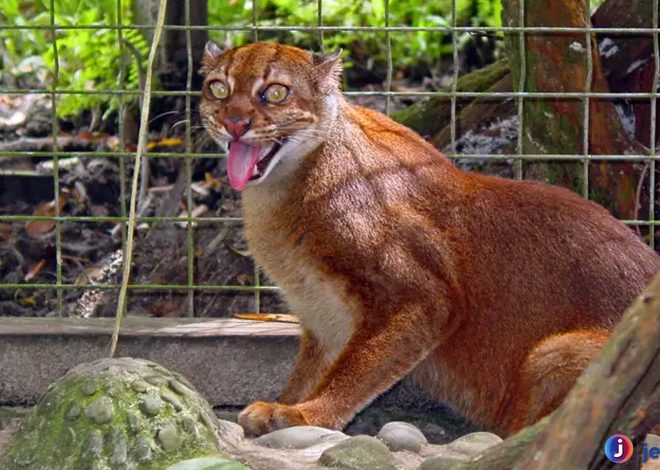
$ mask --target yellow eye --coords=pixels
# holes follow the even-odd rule
[[[268,87],[265,91],[263,95],[266,101],[270,103],[277,103],[281,102],[286,99],[289,93],[288,88],[282,85],[277,84],[273,84]]]
[[[216,80],[209,83],[208,88],[212,96],[217,99],[226,99],[229,95],[229,90],[227,86],[220,80]]]

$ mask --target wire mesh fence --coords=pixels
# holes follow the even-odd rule
[[[154,215],[139,214],[137,219],[146,237],[158,227],[175,227],[177,244],[185,246],[177,275],[134,276],[129,288],[131,295],[155,293],[177,296],[176,310],[188,316],[210,315],[208,310],[200,314],[196,300],[206,295],[250,296],[250,300],[240,304],[242,310],[263,311],[265,295],[271,298],[277,291],[247,259],[241,248],[218,249],[223,240],[218,235],[200,237],[200,232],[221,233],[240,230],[240,215],[235,211],[196,212],[196,165],[206,159],[216,162],[224,158],[223,151],[197,145],[201,132],[196,123],[196,103],[200,94],[196,69],[198,52],[191,35],[201,31],[225,45],[240,35],[241,40],[286,40],[304,33],[314,38],[316,48],[322,51],[337,45],[336,36],[349,33],[357,38],[369,35],[383,46],[380,87],[347,87],[345,94],[349,99],[377,107],[389,115],[396,108],[428,99],[444,99],[449,107],[448,139],[444,154],[474,171],[494,161],[508,167],[507,176],[527,179],[526,165],[538,163],[557,164],[562,162],[581,165],[581,183],[578,190],[589,199],[593,165],[624,163],[644,165],[636,183],[636,211],[622,220],[643,235],[651,246],[655,246],[656,140],[656,106],[660,58],[658,43],[658,4],[653,2],[652,27],[591,27],[590,8],[585,8],[585,27],[528,26],[521,24],[466,26],[459,24],[459,0],[448,1],[448,18],[443,25],[400,24],[392,19],[390,0],[369,2],[380,25],[326,25],[324,1],[300,2],[300,8],[316,7],[311,24],[287,23],[288,19],[262,21],[258,0],[243,9],[248,18],[232,24],[191,24],[191,15],[201,2],[186,0],[178,24],[165,24],[164,31],[184,33],[183,83],[174,89],[163,86],[151,92],[154,98],[178,100],[180,144],[174,149],[153,146],[144,154],[148,162],[175,160],[175,180],[181,184],[182,210],[157,211]],[[49,162],[52,196],[47,207],[0,212],[0,225],[25,228],[28,224],[43,223],[52,251],[48,272],[35,270],[37,266],[24,266],[21,277],[5,277],[0,280],[0,295],[29,303],[33,292],[49,292],[48,304],[57,315],[70,315],[69,298],[96,295],[100,292],[115,294],[119,287],[118,277],[90,275],[90,266],[121,264],[126,237],[128,182],[135,153],[130,146],[126,116],[142,89],[129,85],[132,63],[122,59],[137,54],[125,37],[136,32],[148,35],[155,27],[151,24],[131,24],[124,19],[127,0],[116,0],[112,21],[90,24],[57,23],[57,1],[48,0],[48,18],[34,24],[0,24],[0,33],[15,31],[41,31],[47,34],[52,61],[51,78],[46,86],[2,84],[0,98],[43,97],[49,100],[50,142],[45,150],[2,147],[0,160]],[[651,91],[594,91],[593,38],[595,34],[652,38],[653,86]],[[583,91],[554,91],[532,90],[526,85],[527,69],[526,39],[535,35],[582,37],[576,47],[583,48],[586,73]],[[650,122],[648,142],[636,152],[617,154],[592,153],[590,147],[590,116],[592,100],[647,102]],[[503,37],[515,37],[518,42],[518,76],[510,91],[487,90],[473,91],[458,87],[463,74],[461,59],[464,37]],[[555,99],[577,102],[582,106],[581,144],[574,153],[556,153],[540,147],[534,152],[524,145],[526,101]],[[59,59],[64,38],[82,31],[112,37],[121,59],[115,83],[108,86],[62,86],[61,77],[77,73]],[[113,98],[115,105],[113,119],[117,142],[110,148],[71,151],[63,146],[61,108],[65,96]],[[79,161],[103,159],[113,162],[119,185],[117,207],[107,213],[90,211],[79,214],[64,211],[67,199],[82,196],[65,191],[71,184],[62,179],[72,156]],[[495,152],[483,147],[465,149],[466,131],[458,128],[460,110],[464,100],[490,100],[514,105],[515,113],[510,123],[514,141],[508,152]],[[396,34],[410,39],[422,34],[436,40],[441,37],[449,47],[443,52],[448,69],[443,86],[434,86],[432,90],[395,86],[397,65],[403,58],[402,49],[393,50],[393,39],[401,43]],[[62,228],[73,226],[100,226],[115,236],[120,247],[103,260],[77,259],[66,251],[71,232]],[[204,256],[210,256],[209,246],[217,249],[221,256],[244,258],[241,274],[233,277],[231,282],[221,282],[221,273],[199,275]],[[148,258],[160,267],[172,263],[172,247],[146,243],[144,255],[135,260],[134,269]],[[8,190],[8,177],[21,184],[22,178],[39,177],[42,182],[45,175],[6,165],[0,167],[0,195]],[[141,183],[142,202],[157,185],[146,174]],[[525,0],[517,2],[519,18],[526,18]],[[268,300],[264,307],[270,311],[276,302]],[[63,270],[63,266],[74,263],[78,268]],[[177,182],[165,189],[176,192]]]

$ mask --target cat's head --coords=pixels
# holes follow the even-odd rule
[[[256,43],[223,51],[212,41],[206,44],[201,72],[205,76],[200,107],[201,118],[209,134],[218,142],[229,146],[227,168],[230,183],[234,189],[242,190],[249,185],[259,184],[267,179],[274,180],[291,175],[301,160],[325,140],[328,129],[336,117],[339,96],[339,81],[342,69],[340,53],[322,56],[290,46],[273,43]]]

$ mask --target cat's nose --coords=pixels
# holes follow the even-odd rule
[[[249,118],[241,116],[231,116],[224,119],[223,122],[228,133],[229,133],[235,138],[243,136],[249,129],[253,121]]]

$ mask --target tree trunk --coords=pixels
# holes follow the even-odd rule
[[[587,88],[587,43],[585,34],[542,34],[529,32],[525,40],[526,63],[525,92],[584,92]],[[593,75],[589,89],[595,92],[619,91],[634,92],[650,92],[655,75],[651,35],[636,36],[603,33],[599,36],[600,58],[592,37]],[[584,155],[584,102],[580,99],[526,98],[524,102],[525,137],[523,147],[524,153]],[[649,214],[638,213],[638,207],[648,207],[648,200],[638,200],[637,193],[641,165],[597,160],[589,163],[589,196],[622,218],[641,219]],[[588,153],[613,155],[644,154],[644,150],[625,132],[612,100],[590,98],[589,103],[589,126]],[[394,119],[416,130],[442,151],[449,145],[451,101],[447,96],[430,99],[393,114]],[[526,0],[526,26],[585,26],[586,8],[584,0]],[[606,0],[593,16],[593,25],[599,27],[651,27],[653,0]],[[493,99],[485,106],[469,106],[484,100],[458,98],[457,103],[457,138],[470,129],[476,131],[498,118],[504,119],[515,115],[515,110],[501,98],[499,104]],[[581,192],[585,189],[583,162],[556,161],[527,163],[525,167],[525,177],[545,180]],[[459,78],[459,91],[485,92],[489,90],[510,91],[502,88],[507,69],[501,68],[498,75],[479,70]],[[631,106],[636,117],[635,136],[647,146],[650,141],[650,102],[632,99]],[[507,51],[515,69],[514,88],[518,87],[521,68],[519,35],[513,32],[506,37]],[[519,25],[519,0],[504,3],[504,22],[508,25]]]
[[[638,298],[628,310],[601,353],[584,372],[559,409],[549,416],[469,461],[453,466],[451,470],[524,470],[605,469],[609,468],[624,469],[638,468],[641,455],[640,445],[648,431],[660,421],[660,274],[653,279],[643,295]],[[632,459],[626,464],[614,464],[605,457],[603,450],[604,440],[616,433],[628,435],[637,449]]]
[[[594,98],[588,99],[588,137],[585,149],[584,124],[586,106],[582,98],[525,98],[523,111],[524,129],[523,149],[526,153],[578,155],[587,153],[595,155],[620,155],[642,153],[642,149],[626,134],[612,101]],[[593,36],[586,37],[584,33],[526,33],[523,43],[517,33],[505,34],[505,44],[511,61],[514,89],[516,89],[523,73],[524,92],[608,92],[609,88],[602,71],[598,49]],[[631,163],[609,164],[602,161],[590,165],[589,178],[589,197],[606,206],[620,218],[635,218],[637,176],[639,170]],[[583,28],[587,26],[587,6],[585,0],[511,0],[503,4],[503,23],[507,26],[546,26]],[[581,190],[584,184],[582,168],[573,166],[565,176],[576,183],[574,189]],[[520,17],[520,1],[524,1],[525,19]],[[590,52],[593,76],[589,77],[588,56]],[[521,47],[524,47],[524,64],[521,58]]]
[[[655,79],[655,61],[653,55],[653,40],[650,34],[625,35],[601,33],[598,38],[602,64],[605,71],[610,90],[616,92],[649,93],[653,91],[653,83]],[[596,11],[592,18],[593,27],[604,28],[653,28],[653,12],[654,0],[608,0]],[[651,148],[651,101],[647,100],[630,100],[629,105],[635,118],[635,138],[643,144]]]

